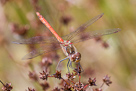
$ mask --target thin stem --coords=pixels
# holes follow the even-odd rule
[[[104,84],[104,83],[103,81],[103,84],[99,87],[102,88]]]
[[[88,87],[89,84],[87,84],[83,87],[85,88]]]
[[[3,85],[5,87],[4,83],[0,80],[0,81]]]
[[[81,83],[80,80],[81,76],[79,74],[79,85]]]
[[[75,84],[75,82],[71,80],[72,83]]]
[[[65,80],[63,78],[61,79],[67,83],[67,85],[71,84],[69,83]]]

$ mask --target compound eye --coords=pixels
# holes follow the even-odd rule
[[[79,62],[81,59],[81,55],[78,51],[76,54],[76,61],[74,62]]]

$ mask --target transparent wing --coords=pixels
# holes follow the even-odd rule
[[[37,44],[41,44],[39,46],[41,47],[39,48],[38,48],[32,51],[26,55],[21,59],[25,60],[27,59],[31,59],[35,57],[36,57],[45,53],[48,53],[49,52],[60,48],[60,44],[55,37],[51,37],[49,38],[42,36],[35,36],[37,37],[33,37],[28,39],[19,40],[11,42],[17,44],[30,44],[34,45]]]
[[[86,32],[76,36],[76,40],[75,38],[70,41],[74,43],[75,43],[87,40],[92,38],[99,37],[105,35],[107,35],[119,32],[121,29],[117,28],[113,28],[115,29],[111,29],[99,30]]]
[[[70,40],[76,38],[74,37],[78,35],[82,32],[89,26],[95,22],[99,19],[105,14],[103,13],[93,18],[84,24],[82,25],[73,32],[63,37],[62,38],[66,40]]]
[[[52,43],[52,44],[48,46],[49,45],[43,46],[32,51],[26,55],[22,58],[23,60],[30,59],[31,59],[38,56],[43,54],[46,53],[53,51],[60,48],[60,44],[58,43],[54,44],[56,43]]]
[[[33,37],[28,39],[17,40],[12,42],[12,43],[19,44],[44,44],[42,43],[47,44],[54,43],[58,43],[57,39],[54,37],[46,38],[48,37],[42,36],[35,36],[37,37]]]

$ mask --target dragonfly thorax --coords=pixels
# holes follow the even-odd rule
[[[69,41],[65,41],[59,45],[61,46],[61,47],[63,51],[66,56],[69,56],[76,53],[77,51],[74,45]]]

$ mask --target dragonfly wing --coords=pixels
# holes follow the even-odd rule
[[[99,15],[98,15],[95,17],[91,19],[82,25],[73,32],[61,38],[63,38],[69,40],[70,40],[74,37],[81,33],[83,31],[89,26],[95,22],[99,19],[105,14],[103,13]]]
[[[23,57],[22,60],[32,59],[33,58],[43,54],[44,53],[46,52],[43,50],[34,50],[32,51]]]
[[[55,44],[53,43],[52,45],[48,46],[48,45],[41,47],[38,49],[36,49],[32,51],[26,55],[22,58],[23,60],[30,59],[31,59],[38,56],[43,54],[46,53],[53,51],[60,48],[60,44],[59,43]]]
[[[101,30],[91,31],[83,33],[75,37],[77,38],[75,39],[70,40],[74,43],[75,43],[87,40],[93,38],[99,37],[105,35],[107,35],[119,32],[121,29],[117,28],[113,28],[115,29],[109,29]]]
[[[28,38],[30,39],[25,39],[14,41],[11,43],[20,44],[37,44],[42,43],[40,44],[45,43],[45,44],[48,43],[48,44],[53,42],[57,42],[57,39],[54,37],[46,38],[48,37],[42,36],[35,36],[37,37]]]

